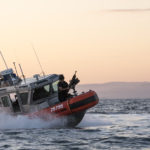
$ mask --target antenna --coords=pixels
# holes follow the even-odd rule
[[[44,77],[45,77],[45,73],[44,72],[41,64],[39,58],[33,45],[34,44],[31,44],[32,48],[34,51],[35,55],[40,67]]]
[[[6,62],[1,51],[0,50],[0,54],[6,67],[7,70],[8,68],[7,63]]]
[[[19,78],[18,74],[15,62],[13,62],[16,73]]]
[[[25,83],[26,85],[26,83],[25,74],[24,76],[23,71],[21,65],[19,64],[20,69]]]

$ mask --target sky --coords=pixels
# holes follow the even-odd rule
[[[29,77],[41,72],[40,68],[36,59],[32,46],[33,45],[38,55],[44,71],[47,74],[64,74],[68,82],[71,78],[75,70],[79,71],[77,74],[80,79],[82,84],[91,83],[100,83],[116,81],[135,82],[150,81],[150,4],[150,0],[54,0],[0,0],[0,49],[4,56],[9,67],[13,68],[13,62],[16,62],[18,70],[19,70],[18,64],[21,64],[26,77]],[[0,70],[6,69],[2,60],[0,59]]]

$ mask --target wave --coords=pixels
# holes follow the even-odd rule
[[[129,127],[130,126],[139,126],[144,125],[142,126],[147,126],[150,124],[146,121],[149,120],[149,114],[109,114],[87,113],[81,122],[77,127],[82,128],[100,128],[104,126],[121,125],[123,126],[128,122]],[[20,115],[16,116],[12,116],[4,113],[1,113],[0,116],[0,128],[1,130],[10,129],[23,129],[48,128],[52,129],[57,128],[64,128],[65,126],[65,118],[60,118],[54,119],[50,121],[46,121],[42,120],[39,118],[33,118],[31,119],[26,116]]]
[[[96,127],[103,126],[112,125],[112,122],[109,121],[103,117],[102,118],[100,114],[94,114],[88,113],[88,115],[87,113],[82,121],[78,126],[78,127],[82,127],[80,128],[85,127]]]

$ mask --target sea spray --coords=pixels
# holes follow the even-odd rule
[[[12,116],[8,114],[4,113],[1,113],[0,116],[0,129],[24,129],[41,128],[50,128],[63,127],[65,124],[65,120],[67,119],[63,118],[56,118],[52,120],[48,121],[43,120],[39,118],[32,118],[32,119],[27,116],[22,115]]]

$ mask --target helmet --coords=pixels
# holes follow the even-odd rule
[[[60,75],[59,76],[59,80],[64,80],[64,75],[62,74]]]

